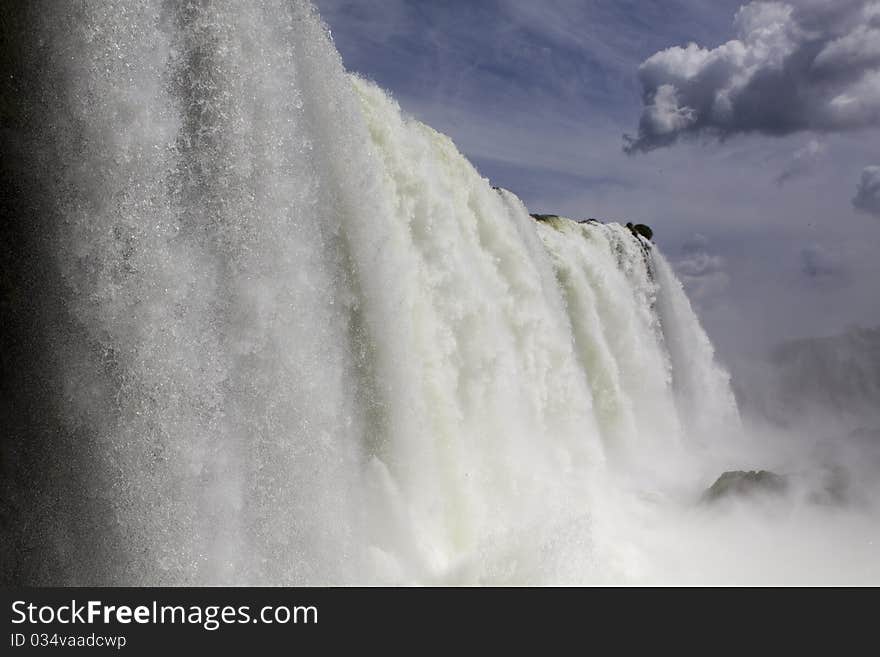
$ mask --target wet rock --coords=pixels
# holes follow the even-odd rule
[[[759,470],[755,471],[732,471],[724,472],[702,496],[703,502],[712,502],[734,496],[742,496],[758,494],[781,494],[787,490],[788,484],[787,478],[767,470]]]
[[[633,225],[630,221],[625,225],[634,235],[643,237],[649,241],[651,241],[653,237],[653,230],[648,226],[644,224],[637,224]]]
[[[651,241],[653,237],[653,233],[652,229],[648,226],[643,224],[635,224],[633,230],[638,234],[644,237],[648,240]]]

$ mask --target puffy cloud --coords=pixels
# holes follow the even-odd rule
[[[735,134],[753,132],[774,135],[784,135],[803,130],[830,132],[880,126],[880,0],[802,0],[798,2],[754,1],[740,8],[734,19],[738,37],[710,50],[694,43],[657,52],[641,64],[639,71],[644,103],[637,136],[625,136],[627,152],[647,151],[670,144],[683,135],[708,135],[722,139]]]
[[[862,172],[856,195],[852,200],[852,204],[857,210],[880,217],[880,166],[868,166]]]

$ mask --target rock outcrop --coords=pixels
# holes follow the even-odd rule
[[[724,498],[735,496],[749,496],[757,494],[782,494],[788,489],[787,477],[765,470],[755,471],[732,471],[724,472],[702,496],[702,502],[714,502]]]
[[[637,224],[633,225],[630,221],[625,226],[635,235],[643,237],[649,241],[651,241],[653,237],[653,233],[652,229],[648,226],[644,224]]]

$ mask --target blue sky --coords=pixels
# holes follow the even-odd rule
[[[473,0],[316,0],[347,68],[371,79],[392,93],[405,111],[450,136],[484,176],[518,194],[532,211],[650,223],[658,243],[677,267],[711,336],[728,362],[756,352],[784,338],[831,334],[855,326],[880,324],[879,259],[880,217],[870,211],[872,198],[855,208],[853,198],[873,192],[866,167],[880,163],[880,75],[880,30],[880,6],[873,0],[801,0],[788,4],[758,2],[737,15],[742,0]],[[821,78],[796,63],[825,47],[829,67]],[[705,103],[733,96],[728,114]],[[635,137],[639,152],[624,154],[624,133]],[[661,86],[673,88],[675,102],[665,102]],[[788,58],[779,67],[773,59],[781,47]],[[846,96],[848,113],[831,113]],[[757,83],[741,85],[745,72]]]

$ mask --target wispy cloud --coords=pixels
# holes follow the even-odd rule
[[[680,256],[673,260],[673,265],[691,297],[697,304],[705,306],[710,305],[719,298],[730,283],[730,277],[726,269],[727,264],[724,257],[714,252],[707,237],[700,233],[696,233],[685,241],[681,248]]]
[[[840,276],[846,273],[846,265],[840,254],[820,244],[812,244],[803,248],[800,253],[801,269],[802,273],[810,279],[819,280],[824,280]]]
[[[813,138],[803,147],[794,152],[783,171],[776,177],[775,181],[777,185],[781,186],[789,181],[807,174],[814,169],[826,150],[825,145],[817,139]]]
[[[880,166],[868,166],[862,172],[858,186],[856,196],[852,199],[852,203],[855,208],[860,211],[880,218]]]

